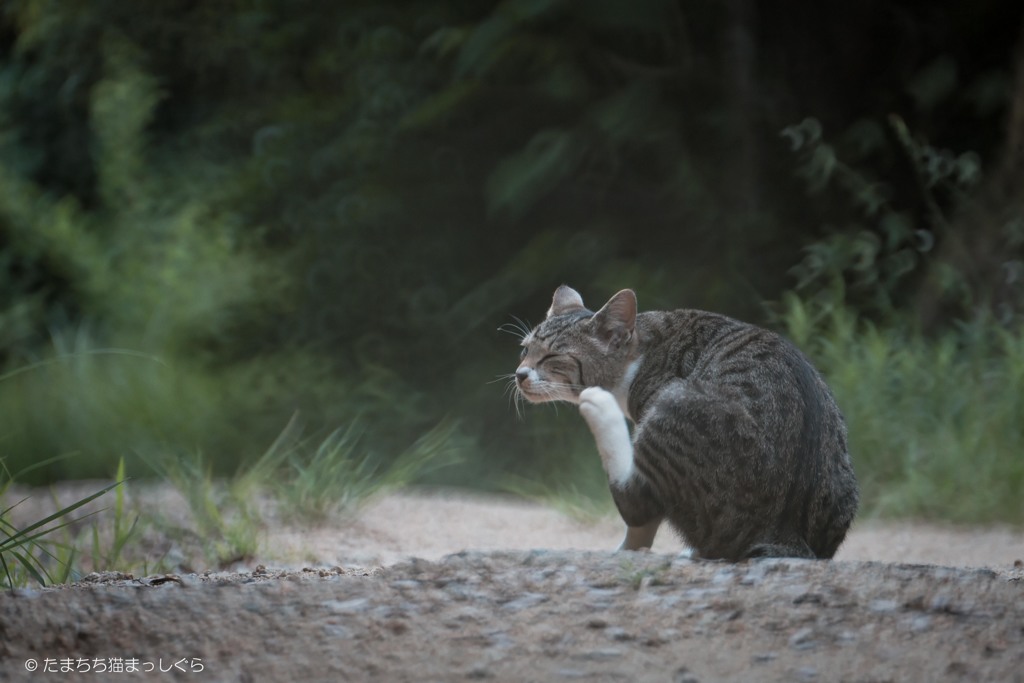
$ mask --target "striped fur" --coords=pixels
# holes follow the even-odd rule
[[[524,358],[515,376],[520,394],[530,401],[563,400],[578,404],[593,432],[610,477],[613,498],[630,531],[623,548],[650,545],[660,518],[668,521],[701,557],[734,560],[758,556],[832,557],[844,538],[858,508],[858,486],[847,449],[844,419],[823,379],[799,350],[776,333],[720,315],[696,310],[637,313],[635,293],[624,289],[596,313],[585,308],[579,294],[564,285],[557,291],[547,319],[524,338]],[[634,423],[631,454],[614,423],[629,418]],[[599,386],[616,400],[603,400],[591,390],[580,400],[581,392]]]

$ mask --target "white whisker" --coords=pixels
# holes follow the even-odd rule
[[[512,316],[514,322],[505,323],[498,327],[498,331],[504,332],[512,335],[521,340],[525,339],[532,331],[532,327],[516,316]]]

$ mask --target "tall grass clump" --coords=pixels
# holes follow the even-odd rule
[[[260,549],[264,528],[274,520],[314,524],[346,518],[375,496],[419,482],[429,474],[459,461],[464,448],[456,421],[443,420],[397,454],[383,455],[362,439],[363,431],[358,421],[323,436],[304,434],[304,427],[296,413],[261,456],[242,461],[233,472],[217,473],[215,460],[199,449],[190,453],[141,453],[142,460],[160,480],[171,485],[185,501],[189,516],[178,523],[151,510],[149,519],[169,537],[188,540],[187,544],[198,549],[207,563],[224,566],[253,558]]]
[[[235,485],[244,490],[269,493],[277,500],[285,519],[321,522],[332,516],[350,514],[377,495],[421,481],[432,473],[455,464],[461,460],[463,451],[457,423],[450,419],[443,420],[423,434],[401,452],[389,458],[382,458],[363,438],[363,429],[358,420],[345,427],[338,428],[321,438],[303,435],[301,424],[296,414],[262,457],[241,469]]]
[[[0,458],[0,580],[9,588],[23,586],[31,582],[44,585],[66,582],[73,577],[78,548],[60,533],[67,528],[83,520],[85,516],[73,517],[77,510],[125,483],[123,466],[118,471],[118,480],[76,501],[25,525],[18,525],[11,521],[11,514],[25,499],[10,502],[8,495],[16,477],[7,467],[4,460]],[[103,548],[94,532],[93,539],[94,561],[102,556],[110,559],[118,556],[134,530],[134,523],[126,529],[123,522],[123,494],[119,488],[115,508],[115,542],[110,548]]]
[[[805,302],[790,296],[783,320],[788,335],[812,356],[829,381],[847,421],[852,457],[863,488],[863,513],[869,516],[933,518],[966,523],[1010,522],[1024,525],[1024,431],[1021,427],[1024,414],[1024,336],[985,318],[931,335],[894,325],[884,327],[860,320],[848,309],[837,308],[826,318],[814,323]]]
[[[183,527],[175,527],[157,511],[150,512],[156,524],[172,537],[188,537],[197,542],[206,562],[221,567],[252,558],[259,548],[261,521],[258,501],[237,485],[234,479],[215,476],[211,461],[201,450],[190,453],[171,454],[167,453],[158,454],[146,453],[142,457],[159,479],[169,484],[181,495],[188,507],[189,519]]]

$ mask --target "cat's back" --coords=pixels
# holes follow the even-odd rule
[[[686,475],[677,481],[681,495],[666,487],[660,495],[672,501],[670,519],[705,556],[738,558],[757,553],[831,557],[845,535],[858,505],[858,489],[847,447],[845,424],[840,410],[820,373],[794,344],[773,331],[721,315],[692,309],[641,314],[636,325],[643,359],[631,389],[630,409],[653,449],[680,464]],[[714,510],[718,524],[701,517],[702,511]],[[653,419],[658,423],[655,429],[646,429],[645,421]],[[658,433],[684,435],[677,438],[658,437]],[[743,523],[725,523],[724,519],[749,520]]]
[[[738,400],[771,399],[777,403],[780,394],[792,393],[812,403],[831,402],[831,396],[817,372],[803,353],[782,336],[770,330],[723,315],[696,309],[678,309],[670,311],[652,311],[639,314],[637,320],[637,332],[640,336],[643,359],[634,387],[638,402],[643,403],[658,391],[659,385],[676,378],[734,388]]]

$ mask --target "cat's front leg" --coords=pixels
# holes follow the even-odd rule
[[[600,387],[588,387],[579,394],[579,408],[593,435],[605,470],[613,486],[624,487],[634,474],[633,448],[625,417],[613,394]]]
[[[580,411],[594,436],[605,470],[608,475],[613,498],[627,526],[625,537],[620,545],[619,550],[637,550],[651,547],[663,515],[663,511],[646,482],[636,471],[633,458],[633,446],[624,414],[613,394],[599,387],[591,387],[582,391],[579,398]]]
[[[636,526],[627,526],[624,538],[618,550],[630,550],[651,549],[657,532],[663,518],[659,516],[642,525]]]

